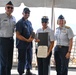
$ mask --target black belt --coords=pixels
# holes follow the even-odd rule
[[[0,37],[0,39],[13,39],[13,37]]]
[[[59,48],[68,47],[68,46],[57,45]]]

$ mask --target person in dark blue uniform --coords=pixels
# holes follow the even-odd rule
[[[0,14],[0,75],[11,75],[12,64],[13,60],[13,55],[14,41],[13,39],[14,29],[16,22],[14,15],[13,17],[12,14],[14,7],[11,1],[10,1],[6,4],[5,9],[6,10],[5,13]]]
[[[73,37],[74,36],[73,32],[71,28],[65,25],[66,23],[65,19],[64,19],[63,15],[61,15],[58,17],[57,24],[60,26],[56,28],[56,30],[55,37],[57,42],[55,47],[54,54],[54,55],[56,66],[57,75],[68,75],[68,65],[71,51],[72,47]]]
[[[16,45],[18,49],[18,71],[20,75],[21,75],[24,73],[25,65],[26,62],[26,75],[32,75],[32,72],[31,74],[30,70],[32,66],[32,43],[33,39],[31,35],[33,31],[32,25],[30,21],[28,19],[29,15],[30,17],[30,12],[29,8],[24,8],[23,13],[23,17],[17,22],[16,27],[16,36],[17,40],[16,41]]]

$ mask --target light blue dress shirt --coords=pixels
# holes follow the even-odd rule
[[[5,12],[4,14],[0,14],[0,37],[13,37],[14,30],[16,22],[16,21],[15,17],[11,16],[12,17],[7,16],[7,14]]]
[[[63,28],[57,27],[59,28],[56,28],[55,38],[57,42],[57,45],[68,46],[69,46],[69,40],[74,37],[74,36],[73,32],[71,28],[66,26],[61,27]]]

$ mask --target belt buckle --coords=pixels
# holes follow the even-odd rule
[[[63,46],[59,45],[59,49],[60,48]]]

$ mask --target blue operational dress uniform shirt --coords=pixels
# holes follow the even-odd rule
[[[17,31],[23,36],[28,39],[30,36],[33,30],[31,22],[27,20],[25,21],[23,17],[22,19],[17,22],[16,27],[16,31]],[[22,49],[26,49],[26,46],[30,43],[23,41],[17,39],[16,44],[17,48]]]
[[[18,49],[18,60],[19,58],[18,65],[18,70],[19,74],[25,73],[24,72],[25,66],[25,62],[27,66],[26,65],[26,69],[31,67],[32,65],[32,41],[31,43],[17,39],[16,41],[16,45]],[[19,20],[16,25],[16,31],[17,31],[24,37],[28,39],[33,31],[32,25],[30,21],[28,20],[24,20],[24,18],[23,18]]]
[[[46,58],[37,58],[38,66],[38,75],[50,75],[49,71],[50,63],[50,59],[52,52],[51,52],[49,56]],[[44,33],[48,32],[48,48],[50,45],[52,40],[53,42],[55,39],[53,30],[51,30],[48,26],[47,28],[43,30],[42,28],[38,29],[36,35],[37,33],[36,38],[38,38],[38,33]],[[44,36],[43,38],[45,38]],[[37,45],[37,47],[38,47],[38,46]]]
[[[15,18],[12,16],[9,17],[6,13],[2,13],[4,14],[0,14],[0,75],[11,75],[12,61],[13,63],[12,59],[13,61],[13,54],[14,42],[13,38],[14,32],[14,30],[16,22]]]

